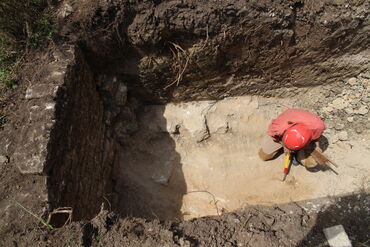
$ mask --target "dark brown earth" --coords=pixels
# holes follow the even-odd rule
[[[27,88],[41,84],[53,85],[54,81],[46,81],[45,74],[56,58],[52,55],[62,50],[63,45],[75,46],[82,62],[76,67],[68,66],[96,84],[83,85],[92,93],[88,95],[78,88],[66,84],[64,89],[75,99],[96,99],[97,105],[110,104],[106,99],[99,100],[96,95],[104,91],[99,84],[99,78],[116,77],[128,86],[130,107],[118,116],[125,118],[121,123],[130,124],[132,104],[160,103],[222,98],[230,96],[254,94],[268,96],[288,97],[312,86],[335,83],[341,79],[356,75],[365,69],[366,58],[363,54],[369,48],[369,2],[360,0],[356,1],[335,0],[319,1],[275,1],[269,0],[245,1],[116,1],[95,0],[91,1],[60,1],[54,8],[58,33],[56,39],[44,50],[30,54],[21,77],[19,88],[8,92],[1,104],[1,112],[7,115],[8,123],[0,134],[1,140],[0,155],[6,156],[6,162],[0,165],[0,246],[326,246],[322,231],[324,227],[343,224],[355,246],[369,245],[369,197],[366,193],[344,197],[322,212],[311,214],[295,204],[283,205],[272,207],[252,207],[214,217],[207,217],[184,222],[166,222],[117,215],[113,203],[112,210],[101,212],[96,218],[101,203],[113,198],[85,197],[85,189],[73,190],[82,179],[92,194],[107,195],[114,193],[110,176],[112,168],[108,165],[97,170],[93,167],[81,166],[75,176],[69,172],[76,167],[69,164],[64,154],[66,144],[64,126],[72,126],[82,121],[89,122],[97,119],[99,115],[75,115],[71,118],[66,113],[72,113],[76,106],[68,108],[55,118],[72,120],[59,123],[53,145],[49,147],[60,152],[46,170],[36,174],[20,174],[16,160],[27,160],[32,151],[14,157],[14,153],[24,147],[21,134],[22,126],[28,124],[29,105],[24,97]],[[46,230],[30,212],[45,219],[54,208],[74,205],[78,221],[56,230]],[[78,140],[88,128],[82,125],[72,135]],[[101,172],[103,176],[92,179],[88,175],[91,170]],[[68,14],[61,12],[67,2],[74,10]],[[59,95],[52,98],[60,105],[68,101]],[[70,182],[66,188],[61,188],[65,178]],[[104,105],[104,114],[110,113],[110,108]],[[102,142],[91,130],[88,134]],[[93,113],[94,107],[86,107],[86,111]],[[95,158],[89,153],[85,156],[96,162]],[[28,212],[20,208],[17,203],[27,208]],[[121,136],[126,137],[130,135],[129,130]],[[40,104],[47,102],[36,98]],[[100,188],[98,193],[90,188]],[[80,150],[72,144],[72,150]],[[102,190],[98,184],[106,184]],[[8,149],[7,140],[12,142]],[[104,128],[111,128],[107,123]],[[80,102],[76,100],[77,109]]]
[[[147,220],[140,218],[121,218],[111,212],[103,210],[95,218],[88,222],[76,222],[56,230],[47,230],[42,228],[37,223],[23,231],[15,232],[3,242],[3,246],[254,246],[328,246],[322,229],[342,223],[354,246],[369,246],[370,234],[368,230],[370,225],[369,208],[370,197],[366,194],[356,194],[330,200],[332,204],[323,208],[318,212],[302,207],[302,203],[279,205],[272,207],[255,206],[217,216],[199,218],[184,222],[165,222],[157,220]],[[320,199],[312,202],[305,202],[305,205],[315,204],[320,205]]]

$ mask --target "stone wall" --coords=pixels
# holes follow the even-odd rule
[[[54,208],[59,206],[66,206],[74,208],[74,218],[88,218],[94,216],[98,211],[106,193],[105,190],[109,185],[111,169],[111,164],[113,157],[111,153],[115,149],[104,141],[106,130],[103,120],[104,114],[104,107],[96,88],[93,74],[86,62],[83,55],[79,49],[75,49],[74,54],[74,59],[67,69],[63,86],[56,100],[56,117],[57,121],[50,140],[50,147],[47,167],[49,194],[49,199]]]
[[[101,203],[108,197],[107,191],[111,191],[111,172],[114,156],[114,143],[107,138],[107,131],[104,119],[104,106],[96,87],[94,76],[82,53],[78,47],[72,46],[63,46],[48,51],[46,55],[40,58],[42,62],[34,74],[30,76],[24,100],[20,105],[18,121],[19,129],[9,127],[8,131],[3,132],[1,139],[3,144],[1,154],[8,156],[12,165],[16,165],[21,173],[28,177],[41,177],[43,182],[35,185],[38,191],[33,197],[43,198],[42,204],[46,202],[50,206],[49,210],[61,207],[73,207],[73,219],[91,218],[99,211]]]

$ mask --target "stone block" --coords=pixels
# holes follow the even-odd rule
[[[326,237],[330,246],[333,247],[352,247],[352,245],[342,225],[335,225],[337,226],[330,227],[323,230]]]

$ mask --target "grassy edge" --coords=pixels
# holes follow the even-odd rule
[[[51,230],[54,230],[54,227],[52,226],[47,222],[37,215],[35,214],[31,211],[18,202],[16,201],[14,201],[15,204],[26,212],[32,216],[43,225],[47,228]]]

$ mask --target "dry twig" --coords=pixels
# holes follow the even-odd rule
[[[71,222],[72,220],[73,209],[70,207],[62,207],[54,210],[49,214],[47,223],[50,225],[50,222],[53,215],[58,214],[67,214],[68,216],[67,220],[65,222],[62,227],[63,227],[67,224]]]
[[[215,197],[211,192],[204,190],[200,190],[196,191],[189,191],[184,194],[197,193],[207,193],[212,196],[214,205],[218,216],[220,216],[219,211],[217,204],[218,201],[217,201]]]

